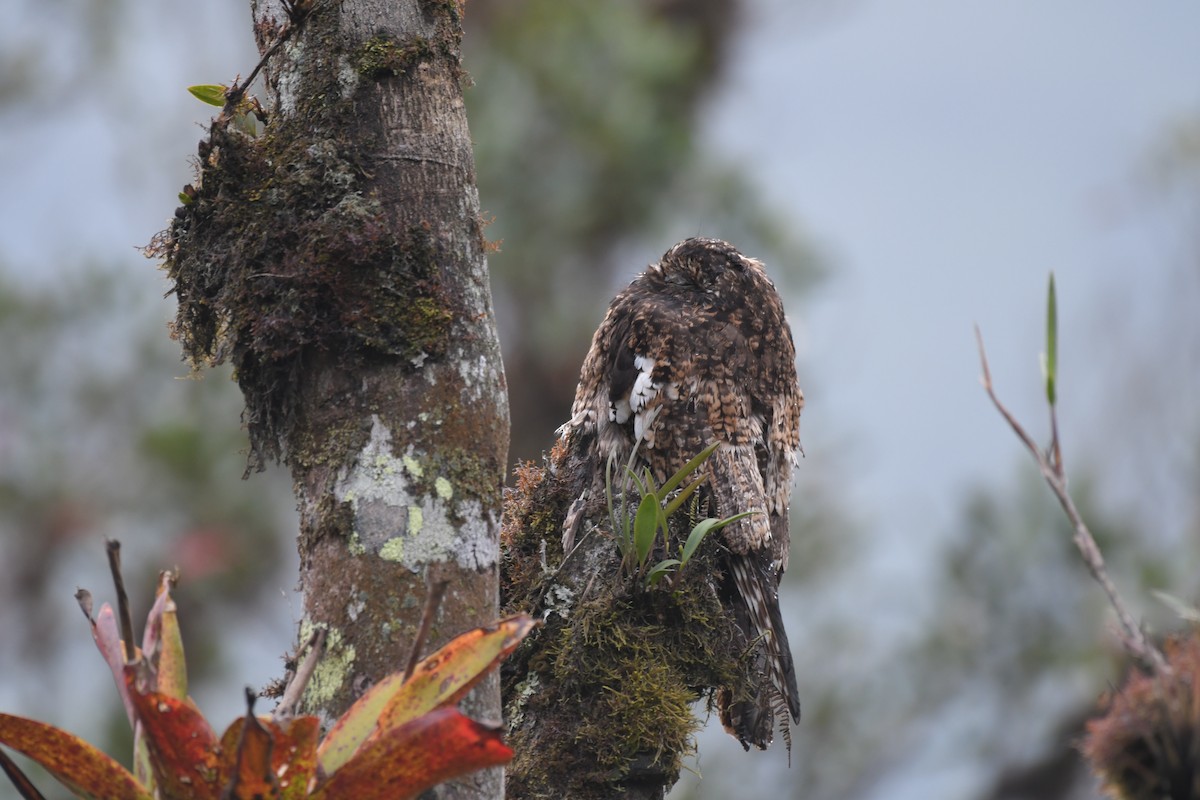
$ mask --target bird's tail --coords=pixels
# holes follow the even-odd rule
[[[733,604],[738,622],[753,652],[753,671],[762,682],[752,689],[753,696],[738,700],[728,688],[718,695],[719,714],[724,727],[748,749],[750,744],[764,750],[771,743],[776,720],[779,725],[790,756],[791,744],[790,721],[799,722],[801,714],[794,666],[779,607],[776,578],[766,553],[730,554],[728,563],[733,592],[738,601]]]

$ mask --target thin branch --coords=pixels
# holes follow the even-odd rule
[[[120,551],[121,544],[118,540],[106,540],[106,551],[117,597],[118,612],[126,662],[133,662],[135,657],[135,647],[133,637],[133,628],[128,597],[121,572]]]
[[[322,626],[312,633],[302,649],[309,648],[304,660],[297,669],[292,679],[288,684],[271,717],[277,720],[293,714],[322,654],[327,630]]]
[[[44,796],[20,769],[18,765],[0,749],[0,767],[24,800],[45,800]]]
[[[263,54],[246,79],[230,89],[226,94],[226,103],[222,113],[229,113],[235,108],[266,63],[301,26],[309,17],[330,5],[333,0],[326,0],[316,3],[299,3],[289,4],[288,9],[290,22],[280,32],[277,38]]]
[[[428,592],[419,625],[404,673],[403,681],[407,681],[412,674],[418,662],[430,629],[448,585],[448,580],[430,578],[427,583]]]
[[[1168,674],[1171,670],[1161,652],[1147,638],[1128,609],[1108,575],[1100,549],[1067,490],[1067,479],[1062,460],[1055,413],[1051,406],[1052,442],[1046,453],[1041,450],[1022,426],[1003,404],[995,393],[980,330],[977,325],[975,330],[983,374],[982,383],[993,404],[1035,459],[1044,478],[1059,501],[1074,529],[1073,539],[1094,579],[1100,584],[1117,616],[1120,627],[1118,638],[1129,653],[1159,674]]]

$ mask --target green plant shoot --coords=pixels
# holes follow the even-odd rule
[[[1042,364],[1047,399],[1050,406],[1054,406],[1056,402],[1057,337],[1057,317],[1055,281],[1053,271],[1049,277],[1046,324],[1046,351],[1043,355]]]
[[[187,88],[192,95],[201,101],[210,105],[224,108],[226,101],[226,87],[219,85],[195,85]]]

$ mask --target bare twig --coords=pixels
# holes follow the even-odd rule
[[[1171,671],[1162,653],[1146,636],[1128,609],[1108,575],[1100,549],[1067,490],[1067,479],[1061,455],[1056,416],[1053,405],[1050,410],[1052,441],[1046,452],[1041,450],[1022,426],[998,398],[994,390],[981,333],[977,325],[975,330],[983,374],[981,381],[993,404],[1035,459],[1044,478],[1059,501],[1074,529],[1073,539],[1094,579],[1100,584],[1117,616],[1120,628],[1117,634],[1124,648],[1135,658],[1158,673],[1166,674]]]
[[[0,749],[0,768],[7,776],[22,798],[26,800],[45,800],[44,796],[20,769],[16,763]]]
[[[133,637],[133,628],[128,597],[121,572],[120,551],[120,541],[110,539],[106,541],[106,551],[117,597],[118,615],[120,624],[126,662],[133,662],[135,655],[135,647]]]
[[[407,681],[411,676],[419,660],[429,631],[448,585],[448,581],[430,577],[427,583],[428,592],[419,625],[405,670],[403,680]]]
[[[226,102],[223,113],[229,113],[235,108],[267,62],[290,38],[308,18],[331,4],[332,0],[314,3],[310,2],[289,4],[288,8],[289,24],[285,25],[276,39],[262,55],[259,61],[245,79],[226,92]]]
[[[299,666],[284,692],[272,715],[277,720],[293,714],[322,654],[327,630],[322,627],[313,632],[301,649],[308,648],[308,652],[303,661]]]

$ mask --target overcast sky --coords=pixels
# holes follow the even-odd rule
[[[713,141],[736,158],[815,240],[833,265],[833,276],[811,301],[792,311],[801,339],[807,441],[850,446],[857,479],[879,508],[943,522],[957,500],[955,488],[1010,469],[1017,446],[981,393],[972,325],[981,324],[1001,392],[1032,424],[1045,421],[1036,387],[1047,274],[1056,271],[1062,316],[1063,412],[1068,428],[1087,413],[1090,372],[1111,371],[1112,344],[1097,324],[1098,305],[1120,297],[1118,312],[1152,326],[1162,318],[1141,308],[1161,304],[1178,228],[1162,227],[1162,215],[1142,212],[1154,199],[1138,195],[1138,175],[1173,125],[1200,114],[1200,4],[1097,2],[816,2],[757,0],[725,86],[708,113]]]

